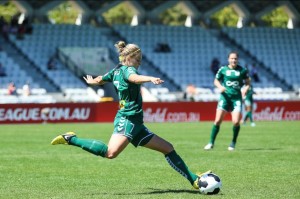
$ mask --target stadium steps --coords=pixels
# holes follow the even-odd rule
[[[25,72],[31,76],[35,83],[37,83],[41,86],[47,90],[47,92],[56,92],[58,91],[58,87],[36,66],[35,65],[30,59],[19,50],[18,49],[12,42],[5,40],[1,37],[0,38],[0,42],[1,40],[3,50],[18,64],[19,64]]]
[[[143,75],[149,75],[158,77],[164,80],[165,81],[163,86],[168,88],[171,91],[177,91],[181,90],[181,86],[175,82],[173,78],[169,77],[167,74],[160,70],[160,68],[158,67],[149,60],[152,58],[148,59],[148,57],[144,54],[143,53],[143,58],[141,70]],[[103,35],[104,35],[113,43],[121,40],[126,42],[128,41],[124,38],[116,31],[112,28],[105,28],[107,29],[100,28],[104,30],[101,31]],[[113,45],[110,45],[109,48],[111,57],[110,58],[116,63],[118,63],[118,56],[115,49]],[[148,84],[144,84],[144,86],[148,88],[157,87],[157,85]]]
[[[261,61],[248,50],[238,43],[235,39],[230,37],[227,33],[221,30],[216,34],[215,34],[220,41],[224,42],[225,45],[229,46],[233,49],[237,49],[241,57],[246,58],[247,63],[257,63],[257,66],[260,70],[260,76],[264,76],[271,82],[273,82],[275,87],[280,87],[284,89],[285,90],[293,90],[293,86],[287,83],[284,79],[280,77]]]

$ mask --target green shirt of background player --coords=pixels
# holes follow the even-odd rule
[[[120,64],[115,68],[104,75],[93,78],[92,76],[88,75],[83,79],[90,85],[101,85],[107,82],[112,82],[119,97],[119,109],[114,120],[114,131],[107,145],[101,141],[90,139],[83,139],[76,136],[74,132],[70,132],[60,135],[53,139],[52,144],[67,144],[79,147],[95,155],[110,159],[116,158],[127,146],[130,143],[136,147],[141,146],[160,152],[164,155],[171,167],[187,179],[195,189],[199,188],[198,183],[198,179],[202,174],[198,175],[190,171],[186,164],[176,152],[172,144],[150,131],[144,124],[143,120],[142,97],[140,91],[140,86],[142,83],[151,82],[156,85],[164,83],[160,78],[140,75],[137,71],[141,63],[142,57],[141,49],[135,44],[126,44],[122,40],[115,45],[119,53]]]
[[[231,143],[227,149],[231,151],[235,149],[235,147],[240,129],[240,125],[242,105],[242,95],[241,88],[245,83],[245,88],[242,92],[247,92],[249,88],[250,78],[249,78],[247,69],[242,67],[238,65],[238,52],[231,52],[228,57],[228,65],[220,68],[215,77],[214,84],[220,91],[220,97],[218,102],[214,124],[211,131],[210,140],[208,144],[203,148],[208,151],[214,147],[216,137],[219,131],[223,119],[227,112],[231,112],[232,121],[233,125],[233,138]]]
[[[245,107],[246,111],[245,115],[243,119],[243,124],[246,124],[247,119],[249,118],[252,127],[255,127],[256,125],[253,120],[252,112],[253,106],[253,94],[255,94],[254,90],[253,89],[252,85],[249,85],[249,89],[248,90],[245,94],[245,96],[243,96],[244,100]]]

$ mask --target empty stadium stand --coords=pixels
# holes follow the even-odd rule
[[[175,81],[180,83],[182,91],[188,84],[192,83],[198,87],[213,88],[212,84],[214,77],[209,68],[212,59],[216,57],[221,61],[221,65],[227,64],[227,56],[229,52],[235,49],[231,46],[225,45],[223,41],[214,35],[214,30],[207,30],[200,27],[194,27],[190,28],[184,27],[177,27],[157,25],[132,27],[123,25],[114,27],[117,32],[118,32],[129,41],[139,43],[142,48],[145,55],[150,60],[164,72],[170,75]],[[263,73],[259,75],[262,81],[254,84],[261,87],[271,86],[275,86],[272,80],[268,80]],[[166,43],[171,47],[171,52],[155,52],[155,45],[162,42]],[[240,63],[243,67],[247,62],[247,57],[240,57]]]
[[[22,52],[39,67],[42,72],[50,79],[62,90],[68,88],[85,88],[86,86],[81,80],[80,82],[78,78],[64,66],[58,63],[58,67],[57,70],[48,70],[47,63],[50,58],[55,55],[58,47],[92,47],[102,45],[106,46],[106,40],[102,36],[99,30],[93,27],[88,25],[79,27],[74,25],[58,25],[44,24],[34,25],[34,32],[30,35],[26,35],[25,39],[19,41],[14,35],[10,35],[10,39],[16,46]]]
[[[167,76],[180,86],[179,92],[184,90],[186,86],[191,83],[197,86],[198,90],[202,88],[211,90],[211,92],[204,95],[201,91],[195,98],[196,101],[216,101],[217,95],[214,91],[213,81],[214,77],[209,68],[210,62],[214,57],[218,57],[222,64],[227,64],[227,56],[232,47],[227,45],[218,37],[213,34],[213,30],[207,30],[200,27],[174,27],[158,25],[148,26],[144,25],[132,27],[127,25],[115,25],[111,31],[115,31],[120,35],[120,39],[139,44],[146,60],[141,67],[141,74],[151,74],[154,67],[160,69],[155,73],[161,73],[162,77]],[[69,25],[60,25],[40,24],[34,26],[35,32],[31,35],[26,36],[23,40],[19,40],[13,35],[10,36],[10,41],[39,68],[42,73],[49,79],[64,93],[68,89],[88,89],[87,85],[71,71],[59,61],[57,70],[47,70],[47,63],[50,57],[57,53],[57,48],[62,47],[106,47],[113,51],[113,40],[109,39],[109,34],[105,34],[98,28],[88,25],[81,26]],[[259,27],[257,33],[253,33],[254,28],[248,30],[231,29],[227,28],[222,30],[228,35],[264,63],[272,68],[271,70],[280,77],[285,78],[296,87],[299,81],[296,65],[298,59],[296,55],[297,31],[293,34],[289,33],[292,37],[282,37],[289,40],[290,49],[282,50],[284,41],[276,43],[258,44],[259,47],[254,48],[252,43],[258,42],[264,43],[260,40],[256,39],[257,34],[263,34],[258,37],[268,37],[268,34],[275,34],[276,32],[261,31]],[[179,96],[171,92],[177,91],[168,84],[156,90],[162,90],[167,89],[167,92],[154,92],[155,88],[149,85],[150,93],[160,101],[177,101]],[[38,83],[34,83],[30,73],[26,74],[3,52],[1,55],[11,67],[16,67],[18,72],[9,75],[10,78],[16,76],[21,77],[16,80],[18,84],[19,82],[31,81],[33,86],[37,88],[41,87]],[[262,73],[260,75],[261,81],[254,86],[259,88],[270,87],[276,87],[276,84]],[[283,62],[281,58],[267,59],[264,55],[269,53],[279,56],[284,52],[292,54],[293,56],[286,55],[289,61]],[[155,45],[162,42],[167,43],[170,48],[170,52],[155,52]],[[283,65],[290,65],[289,70],[282,70],[279,65],[273,61],[276,60]],[[74,101],[85,101],[76,97],[69,98],[73,95],[66,95],[69,100]],[[269,97],[272,99],[287,99],[286,95],[278,97]],[[241,57],[240,63],[245,65],[248,59]],[[8,84],[9,80],[6,78],[2,78],[3,84]],[[280,37],[280,35],[275,35],[270,38]],[[249,35],[254,35],[252,39]],[[96,99],[90,101],[99,101]]]
[[[3,66],[6,72],[6,76],[0,78],[0,88],[7,88],[7,87],[10,82],[14,82],[16,85],[21,87],[22,86],[27,82],[29,82],[33,88],[38,88],[41,86],[38,84],[34,83],[34,82],[30,76],[23,70],[22,69],[13,59],[8,56],[6,52],[2,51],[1,53],[0,51],[0,57],[1,63]]]
[[[200,87],[212,87],[211,83],[214,78],[209,68],[211,60],[218,55],[221,60],[226,60],[226,56],[230,50],[215,38],[211,36],[209,32],[199,27],[188,28],[184,27],[177,27],[157,25],[148,26],[144,25],[133,27],[122,25],[113,27],[118,32],[130,42],[137,43],[141,46],[145,56],[150,60],[164,72],[170,75],[177,82],[181,85],[181,89],[184,89],[187,84],[192,83]],[[153,52],[157,43],[167,43],[170,47],[172,52]]]
[[[231,28],[223,28],[223,31],[228,34],[230,38],[234,40],[253,55],[261,62],[265,64],[271,71],[271,72],[276,74],[279,78],[285,81],[295,89],[300,88],[300,77],[299,79],[300,70],[299,66],[300,60],[299,53],[300,55],[300,29],[294,29],[292,30],[288,29],[259,27],[261,28],[247,28],[249,27],[241,29]]]

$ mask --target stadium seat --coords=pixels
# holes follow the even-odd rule
[[[206,72],[209,68],[210,63],[213,58],[220,55],[223,57],[227,55],[230,50],[224,47],[223,43],[214,38],[208,31],[199,27],[185,28],[187,27],[171,27],[160,25],[153,25],[149,26],[145,25],[140,25],[133,28],[129,26],[121,25],[115,25],[113,28],[130,42],[138,43],[141,47],[148,46],[153,48],[145,51],[144,52],[145,56],[147,57],[165,73],[181,84],[185,85],[192,83],[199,87],[203,86],[207,86],[208,83],[203,83],[196,80],[203,79],[207,76]],[[171,47],[171,53],[153,53],[156,44],[163,41]]]
[[[289,30],[291,29],[275,28],[262,27],[256,28],[246,27],[241,29],[233,28],[223,28],[222,30],[229,35],[229,37],[233,39],[241,45],[255,56],[267,66],[280,77],[286,80],[290,85],[294,85],[296,87],[300,86],[300,79],[297,64],[291,64],[294,63],[299,63],[300,61],[299,52],[294,49],[299,48],[300,42],[300,38],[299,29]],[[297,74],[295,78],[293,74]],[[265,84],[264,87],[268,87]]]

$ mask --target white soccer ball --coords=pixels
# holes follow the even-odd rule
[[[214,194],[218,194],[222,185],[221,179],[215,174],[213,173],[209,173],[211,174],[206,174],[202,176],[201,177],[198,182],[199,189],[202,194],[206,194],[210,195]]]

